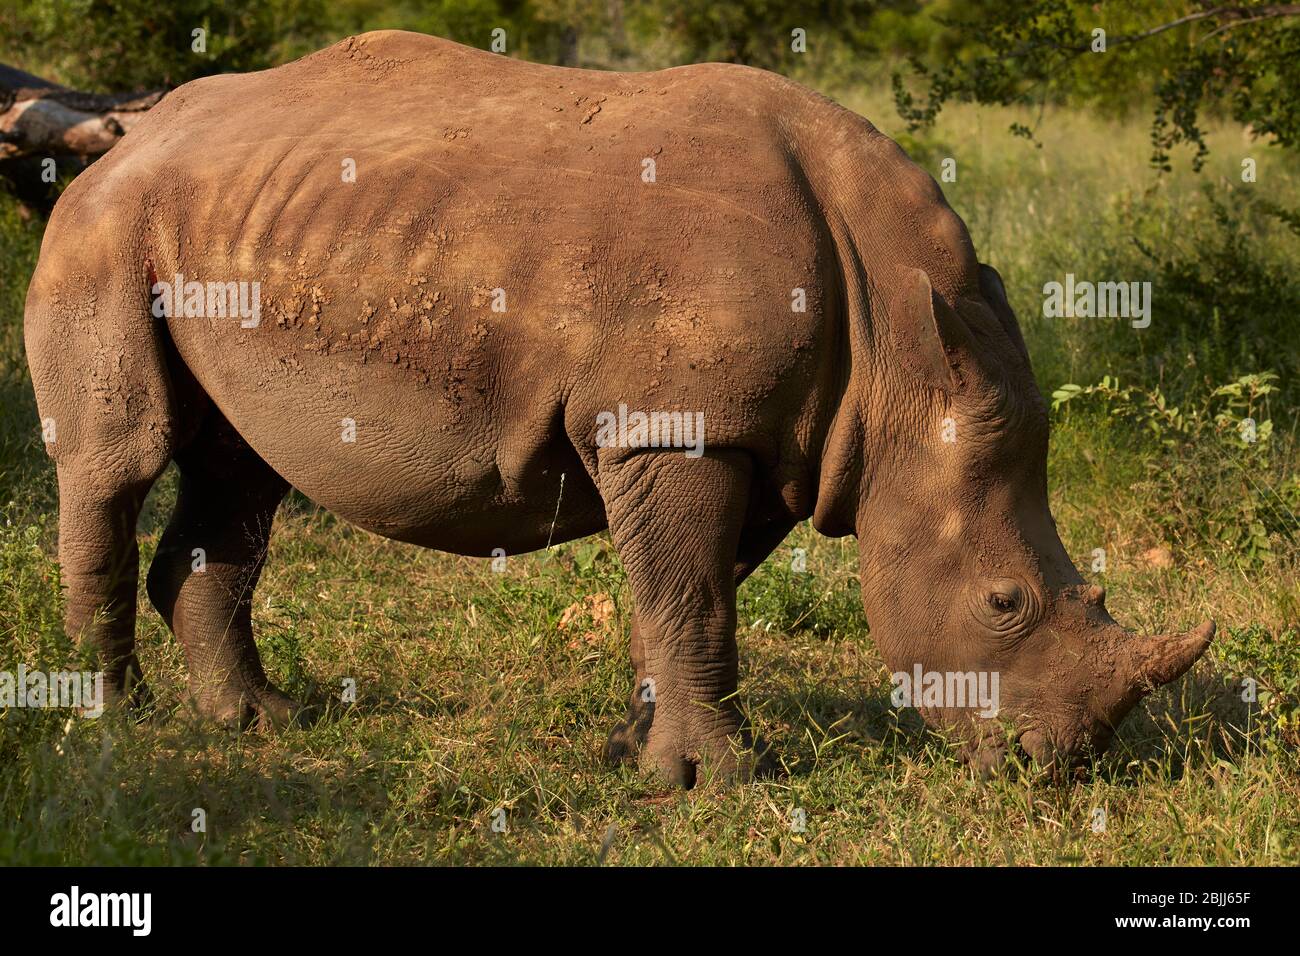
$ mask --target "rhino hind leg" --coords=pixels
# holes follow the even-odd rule
[[[134,647],[139,563],[135,524],[150,488],[169,463],[178,440],[178,423],[163,342],[150,315],[140,278],[118,273],[103,274],[104,244],[92,223],[77,222],[75,212],[56,217],[47,231],[42,257],[30,284],[25,315],[25,343],[47,451],[56,464],[59,499],[59,563],[66,599],[64,615],[66,635],[79,643],[103,674],[103,705],[142,704],[149,696]]]
[[[148,491],[156,475],[147,475],[130,482],[100,482],[90,472],[71,465],[57,468],[60,489],[59,552],[62,580],[66,588],[65,631],[87,649],[103,673],[103,702],[106,706],[146,704],[152,699],[134,648],[139,560],[135,524]]]
[[[744,779],[771,767],[761,747],[757,749],[736,697],[738,666],[735,630],[736,570],[752,472],[750,459],[742,453],[723,451],[692,460],[679,453],[638,453],[620,458],[618,451],[601,455],[600,486],[614,542],[626,570],[635,603],[633,657],[638,672],[629,727],[612,735],[606,756],[625,760],[638,751],[641,768],[661,774],[673,785],[690,789],[700,779]]]
[[[194,441],[175,456],[181,477],[177,504],[148,573],[147,590],[150,599],[184,649],[190,673],[190,696],[200,716],[241,730],[256,724],[282,726],[299,720],[305,711],[271,683],[265,672],[253,638],[251,619],[252,596],[265,560],[275,512],[289,486],[243,440],[214,408]]]

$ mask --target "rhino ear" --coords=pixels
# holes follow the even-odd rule
[[[889,308],[890,329],[896,351],[903,365],[929,385],[947,392],[959,391],[964,383],[962,372],[963,350],[968,358],[972,350],[972,340],[961,319],[942,297],[934,291],[928,275],[920,269],[904,268]]]
[[[1010,306],[1002,280],[997,270],[986,264],[980,263],[978,268],[980,292],[998,320],[1008,338],[1025,361],[1029,365],[1029,356],[1023,336]]]

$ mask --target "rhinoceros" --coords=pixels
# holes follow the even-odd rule
[[[636,605],[630,639],[634,676],[628,717],[610,733],[606,754],[692,787],[700,770],[730,779],[772,766],[737,702],[736,588],[806,518],[825,536],[857,536],[865,618],[884,663],[897,674],[996,675],[996,707],[920,693],[914,702],[929,724],[954,732],[977,767],[996,767],[1013,748],[1051,767],[1081,762],[1100,749],[1143,693],[1186,672],[1214,636],[1210,620],[1181,635],[1135,636],[1119,627],[1067,557],[1048,507],[1048,418],[1006,290],[931,177],[866,120],[778,74],[721,63],[626,74],[535,65],[423,35],[387,31],[356,36],[275,70],[202,78],[170,92],[113,150],[69,186],[52,214],[26,304],[25,342],[48,451],[57,467],[66,628],[98,655],[110,704],[138,702],[146,692],[134,648],[138,561],[135,526],[146,493],[171,461],[179,467],[179,498],[146,577],[147,596],[185,649],[193,703],[204,716],[241,725],[297,720],[299,707],[268,680],[255,646],[250,609],[276,509],[290,486],[364,530],[466,556],[516,555],[609,529]]]

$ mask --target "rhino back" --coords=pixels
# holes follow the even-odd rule
[[[931,200],[901,153],[864,121],[775,74],[716,63],[634,75],[532,65],[416,34],[386,32],[355,37],[274,71],[203,79],[176,90],[75,185],[67,204],[94,203],[111,193],[114,207],[143,209],[141,257],[158,279],[258,282],[262,322],[254,329],[229,319],[171,317],[168,330],[188,368],[242,435],[287,479],[328,506],[388,534],[398,522],[427,522],[472,500],[516,504],[552,469],[577,457],[595,474],[595,416],[618,407],[704,413],[708,445],[749,448],[796,510],[807,511],[821,440],[844,386],[843,242],[872,243],[877,233],[904,247],[915,238],[890,198],[901,170],[904,197],[922,207]],[[343,421],[357,422],[356,450],[338,447]]]

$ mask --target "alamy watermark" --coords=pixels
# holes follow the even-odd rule
[[[911,672],[896,672],[891,675],[891,703],[895,707],[975,709],[980,717],[995,718],[999,709],[999,671],[944,672],[923,670],[918,662]]]
[[[116,927],[129,928],[136,937],[149,936],[151,931],[152,894],[148,892],[97,893],[81,891],[80,886],[72,885],[68,893],[57,893],[50,897],[50,925],[57,928],[96,927]]]
[[[687,458],[700,458],[704,450],[704,412],[655,411],[651,412],[629,411],[627,404],[619,403],[617,412],[603,411],[596,415],[596,443],[597,447],[644,448],[684,448]]]
[[[17,672],[0,671],[0,708],[74,708],[80,710],[83,716],[95,718],[103,713],[103,672],[95,672],[30,670],[20,663]]]
[[[1064,283],[1051,281],[1044,285],[1043,316],[1047,318],[1106,318],[1110,317],[1129,318],[1133,328],[1144,329],[1151,324],[1152,282],[1106,282],[1076,281],[1074,274],[1067,272]]]
[[[256,328],[260,323],[260,281],[200,282],[196,280],[185,281],[183,274],[176,273],[171,281],[155,281],[150,290],[155,299],[151,308],[154,318],[177,317],[238,318],[242,328]]]

